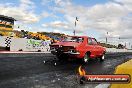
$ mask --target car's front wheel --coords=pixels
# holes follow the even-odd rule
[[[90,59],[90,54],[86,53],[84,56],[84,58],[82,59],[84,63],[88,63],[88,62]]]

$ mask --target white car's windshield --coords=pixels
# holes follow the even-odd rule
[[[66,37],[68,38],[64,39],[64,42],[83,42],[83,38],[81,37]]]

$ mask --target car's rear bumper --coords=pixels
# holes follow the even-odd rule
[[[73,53],[75,52],[63,52],[63,53],[71,55],[80,55],[80,53],[78,52]]]
[[[51,50],[51,53],[54,55],[59,55],[61,53],[61,55],[66,55],[71,58],[80,58],[80,53],[79,52],[60,52],[60,53],[55,50]]]

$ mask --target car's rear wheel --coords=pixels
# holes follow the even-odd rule
[[[102,62],[103,62],[105,58],[105,54],[104,54],[99,58],[101,63]]]
[[[90,55],[91,54],[87,53],[83,56],[85,57],[82,59],[84,63],[88,63],[88,62],[90,59]]]

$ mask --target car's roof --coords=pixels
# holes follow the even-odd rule
[[[78,37],[87,38],[91,38],[93,37],[85,36],[69,36],[72,37]]]

